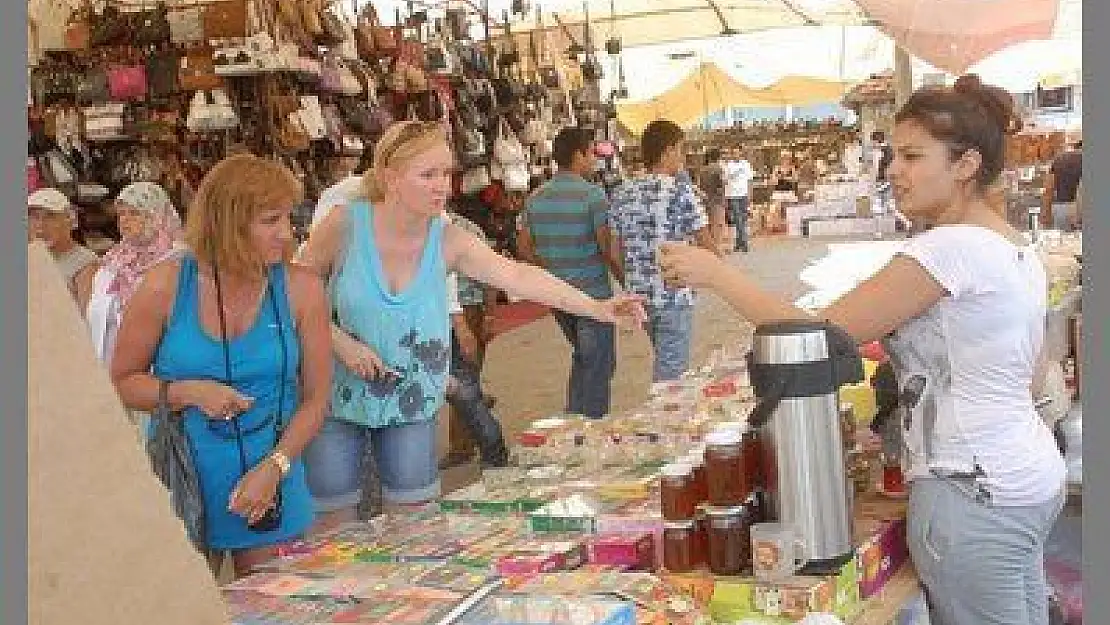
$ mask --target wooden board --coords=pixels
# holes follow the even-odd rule
[[[168,496],[150,469],[148,460],[110,382],[107,372],[95,358],[88,332],[54,262],[41,244],[28,246],[28,568],[29,622],[38,625],[119,625],[125,623],[157,623],[161,625],[212,625],[228,623],[223,603],[203,558],[190,547],[182,525],[172,512]]]

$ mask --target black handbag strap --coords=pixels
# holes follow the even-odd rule
[[[274,446],[276,447],[284,431],[283,416],[288,355],[285,341],[284,324],[277,301],[277,297],[273,287],[273,268],[267,277],[266,293],[274,318],[279,340],[280,359],[280,377],[278,381],[278,405],[274,421],[275,435]],[[229,341],[227,337],[226,318],[223,301],[222,284],[218,267],[213,263],[213,274],[216,290],[218,314],[220,325],[221,343],[224,357],[225,375],[224,383],[232,388],[232,372]],[[242,473],[246,474],[248,470],[242,436],[261,430],[266,424],[265,420],[260,426],[244,432],[237,416],[231,419],[239,454]]]

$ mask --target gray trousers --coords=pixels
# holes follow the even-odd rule
[[[1002,507],[976,501],[970,485],[946,479],[916,479],[911,486],[908,516],[908,541],[913,561],[929,602],[931,625],[1048,625],[1048,590],[1043,563],[1045,541],[1064,503],[1065,491],[1042,505],[1022,507]]]

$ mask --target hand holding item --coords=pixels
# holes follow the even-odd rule
[[[388,371],[381,359],[370,347],[355,338],[347,336],[343,339],[335,341],[335,353],[344,366],[360,377],[367,380],[375,379]]]
[[[663,279],[669,287],[711,287],[723,269],[720,259],[710,251],[700,246],[694,246],[684,243],[667,242],[659,244],[658,253],[658,260]]]
[[[241,478],[229,497],[228,509],[232,512],[247,519],[248,524],[253,524],[265,515],[270,508],[274,505],[275,497],[281,476],[281,470],[271,459],[267,459],[257,465]]]
[[[647,315],[643,305],[643,299],[640,295],[626,294],[619,294],[609,299],[598,301],[598,312],[595,316],[598,320],[615,324],[622,327],[636,328],[641,327],[647,319]]]
[[[229,420],[248,410],[253,403],[253,399],[243,395],[229,386],[218,382],[203,380],[192,380],[176,383],[180,384],[185,404],[197,407],[210,419]]]

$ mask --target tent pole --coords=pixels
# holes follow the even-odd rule
[[[912,92],[913,79],[912,74],[912,63],[910,54],[902,47],[895,44],[895,54],[894,58],[895,64],[894,80],[895,84],[895,106],[896,110],[901,108],[904,103],[908,100]]]

